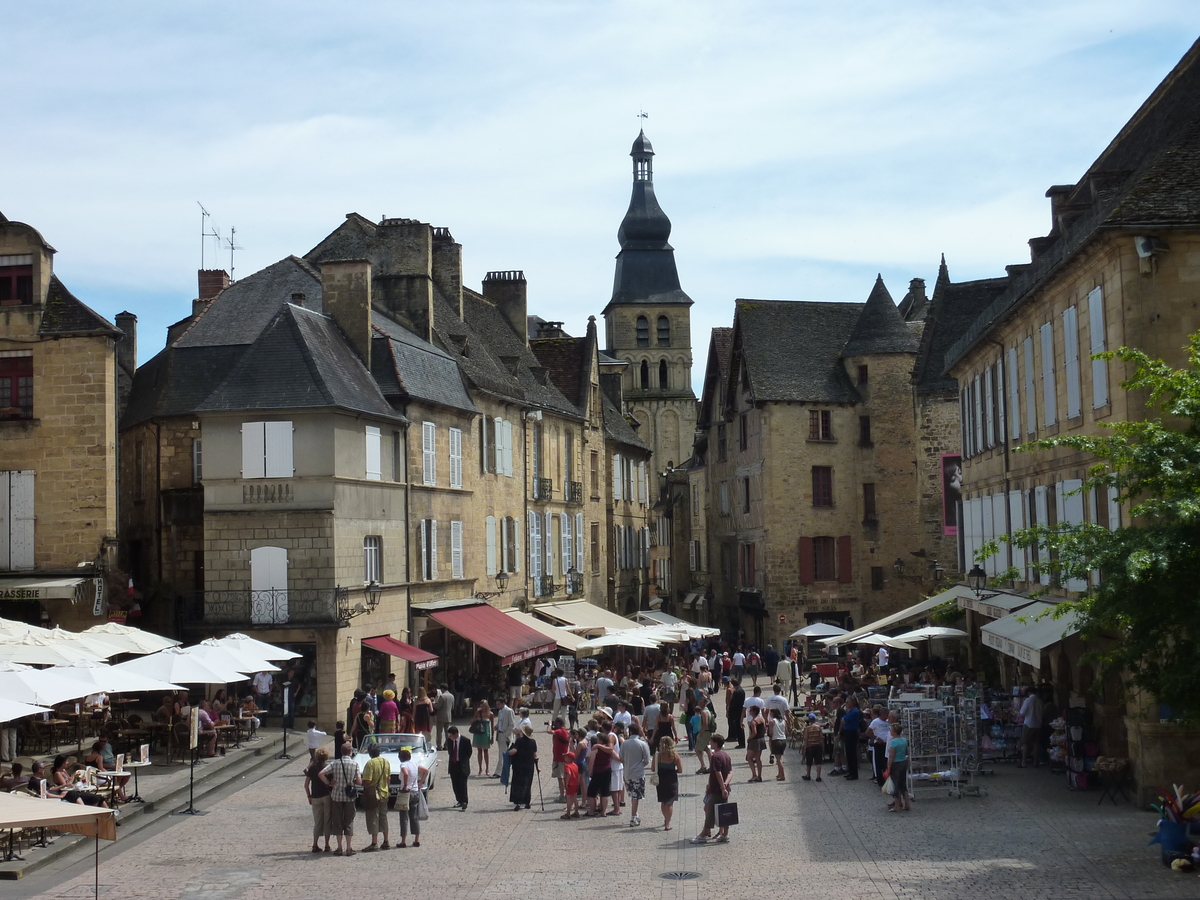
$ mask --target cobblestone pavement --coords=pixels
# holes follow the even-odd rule
[[[424,823],[421,848],[344,857],[309,853],[311,822],[302,791],[301,761],[293,761],[215,802],[201,819],[180,819],[155,836],[106,849],[101,854],[100,894],[121,898],[274,900],[281,897],[351,896],[384,888],[388,896],[434,895],[447,898],[540,898],[570,890],[576,897],[633,898],[768,897],[784,891],[797,897],[928,898],[932,900],[1198,897],[1200,884],[1195,875],[1176,875],[1161,865],[1156,847],[1146,847],[1155,816],[1127,805],[1097,804],[1097,792],[1068,792],[1063,779],[1046,771],[1001,765],[986,781],[988,797],[953,799],[940,792],[921,795],[912,813],[889,814],[878,789],[869,780],[801,782],[797,753],[787,751],[788,782],[745,783],[749,773],[737,750],[733,798],[739,802],[741,820],[728,844],[689,845],[701,822],[704,776],[695,775],[695,757],[688,757],[672,832],[663,832],[657,803],[643,804],[643,826],[630,828],[627,817],[563,822],[548,762],[544,763],[545,812],[534,802],[532,811],[513,812],[496,778],[470,778],[470,812],[455,812],[448,778],[443,775],[431,796],[431,818]],[[13,897],[78,898],[92,896],[91,866],[75,868],[58,884],[50,872],[15,884]],[[660,874],[695,871],[696,880],[667,881]],[[367,845],[359,814],[355,847]],[[540,735],[543,761],[549,758],[549,736]]]

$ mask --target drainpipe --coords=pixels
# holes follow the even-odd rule
[[[1008,405],[1013,401],[1007,394],[1009,382],[1007,377],[1005,347],[1001,342],[989,338],[988,342],[1000,348],[999,363],[1000,384],[996,394],[1002,398],[1003,420],[1000,424],[1003,428],[1004,468],[1004,508],[1007,533],[1011,535],[1012,527],[1011,508],[1009,498],[1011,488],[1010,473],[1010,456],[1011,436],[1010,423],[1011,411]],[[1009,543],[1007,553],[1009,566],[1014,565],[1013,546]]]

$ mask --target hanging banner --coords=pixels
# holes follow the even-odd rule
[[[199,723],[198,716],[199,708],[193,705],[189,712],[189,748],[195,750],[198,746],[198,741]]]
[[[943,454],[941,458],[943,502],[943,534],[949,536],[958,534],[960,503],[961,505],[963,474],[961,454]]]
[[[104,611],[105,593],[104,582],[103,578],[93,578],[94,590],[94,597],[93,616],[98,617],[102,616]]]

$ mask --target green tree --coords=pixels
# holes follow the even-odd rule
[[[1035,570],[1049,574],[1055,584],[1071,578],[1086,579],[1094,569],[1103,573],[1100,582],[1074,602],[1060,605],[1055,613],[1077,610],[1082,637],[1095,642],[1090,657],[1106,673],[1123,672],[1132,686],[1150,694],[1181,719],[1200,720],[1200,332],[1189,337],[1187,366],[1178,370],[1135,349],[1124,347],[1096,358],[1118,358],[1133,366],[1133,375],[1121,384],[1124,390],[1143,394],[1149,414],[1145,420],[1103,423],[1101,434],[1049,438],[1017,447],[1017,453],[1067,447],[1089,454],[1095,459],[1081,490],[1096,490],[1102,503],[1112,487],[1123,503],[1128,503],[1132,520],[1111,531],[1096,524],[1044,526],[1019,531],[1007,539],[1016,546],[1038,549]]]

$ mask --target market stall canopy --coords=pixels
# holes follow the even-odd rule
[[[429,616],[448,629],[499,657],[501,665],[507,665],[554,651],[558,644],[540,633],[487,604],[477,605],[431,611]]]
[[[0,722],[10,722],[20,718],[49,711],[48,707],[19,702],[0,696]]]
[[[90,659],[98,661],[104,658],[74,643],[27,634],[23,638],[0,641],[0,661],[4,661],[32,665],[50,665],[69,664],[81,659]]]
[[[530,610],[533,614],[557,620],[563,628],[574,632],[603,634],[618,631],[627,630],[630,626],[629,620],[592,603],[586,600],[539,604]]]
[[[153,654],[145,655],[129,661],[117,664],[115,668],[144,675],[164,681],[180,684],[220,684],[248,680],[248,676],[242,673],[212,668],[202,659],[178,647],[171,647]]]
[[[556,642],[559,648],[569,653],[575,653],[580,645],[585,641],[584,637],[544,621],[534,616],[516,609],[504,610],[504,613]]]
[[[848,630],[828,623],[814,623],[797,630],[789,636],[793,638],[798,637],[828,637],[846,634]]]
[[[579,651],[590,651],[603,648],[619,646],[623,647],[653,649],[660,646],[659,642],[649,637],[631,632],[615,632],[585,641],[579,646]]]
[[[864,635],[860,635],[854,639],[851,643],[858,643],[878,646],[882,645],[893,649],[897,649],[915,651],[916,647],[904,641],[884,635],[869,633]]]
[[[181,643],[177,640],[159,635],[133,627],[112,622],[94,625],[81,633],[85,635],[93,635],[118,648],[118,653],[149,654]]]
[[[261,641],[240,633],[235,633],[224,637],[216,639],[218,643],[231,645],[246,653],[270,661],[283,661],[300,657],[302,654]]]
[[[44,706],[50,706],[64,701],[78,699],[95,692],[95,688],[89,683],[52,669],[37,669],[23,664],[0,662],[0,697],[21,703]]]
[[[413,663],[418,671],[435,668],[440,660],[437,655],[389,636],[380,636],[362,639],[362,644],[394,657],[400,658]]]
[[[670,614],[659,611],[646,611],[642,610],[635,614],[636,620],[646,625],[664,625],[685,627],[690,633],[694,632],[700,637],[712,637],[720,634],[720,629],[697,625]]]
[[[1077,613],[1069,610],[1057,618],[1050,614],[1055,608],[1055,604],[1037,601],[1012,614],[984,625],[981,630],[981,639],[983,644],[1027,664],[1036,669],[1040,669],[1042,651],[1078,631]]]
[[[170,691],[181,690],[182,686],[119,668],[115,666],[88,660],[82,660],[73,664],[53,667],[43,671],[49,673],[55,673],[74,680],[90,684],[93,688],[90,692],[123,693],[153,691]]]
[[[116,840],[115,810],[63,802],[58,799],[48,799],[0,792],[0,830],[42,827],[110,840]]]
[[[834,637],[822,639],[820,643],[830,646],[852,643],[861,635],[877,632],[892,626],[923,615],[946,602],[955,601],[964,596],[974,596],[973,590],[965,585],[957,584],[944,591],[900,611],[876,620],[861,628]]]
[[[970,610],[993,619],[999,619],[1018,609],[1025,607],[1035,602],[1033,598],[1010,592],[988,590],[977,598],[973,592],[968,596],[958,598],[958,604],[961,609]]]
[[[188,652],[204,661],[212,667],[250,674],[264,671],[269,672],[280,672],[279,667],[254,654],[242,652],[238,646],[221,644],[214,639],[206,639],[199,644],[186,648]]]
[[[895,636],[894,639],[900,641],[910,641],[954,638],[969,637],[968,633],[962,630],[950,627],[938,626],[928,626]]]

